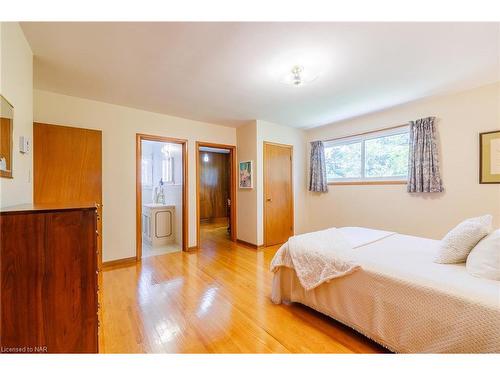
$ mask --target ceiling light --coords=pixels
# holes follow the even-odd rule
[[[170,157],[170,146],[171,145],[168,144],[164,145],[161,149],[161,151],[167,158]]]
[[[311,82],[315,80],[319,76],[314,74],[310,70],[306,70],[302,65],[294,65],[285,77],[283,77],[282,82],[293,86],[298,87]]]

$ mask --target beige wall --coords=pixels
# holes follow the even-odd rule
[[[239,162],[246,161],[253,161],[253,167],[254,189],[237,189],[237,238],[253,244],[257,244],[257,195],[256,184],[257,154],[257,132],[256,121],[252,121],[247,124],[239,127],[236,129],[237,137],[237,152],[238,170],[239,168]]]
[[[107,261],[135,256],[135,171],[136,133],[141,133],[178,138],[188,139],[189,197],[189,246],[196,246],[196,196],[195,141],[202,141],[232,145],[236,145],[236,129],[222,126],[205,123],[99,102],[42,91],[34,90],[34,121],[40,122],[102,130],[103,142],[103,260]]]
[[[238,147],[238,161],[253,160],[253,189],[238,189],[238,238],[245,241],[259,246],[264,244],[263,208],[264,200],[263,169],[263,145],[265,141],[290,145],[294,146],[293,155],[293,170],[295,225],[295,233],[303,233],[305,225],[303,220],[305,212],[306,187],[305,182],[305,164],[306,160],[304,134],[303,130],[293,128],[260,120],[259,119],[237,129]]]
[[[0,28],[1,39],[0,57],[1,64],[0,93],[14,106],[13,139],[13,179],[0,178],[0,203],[2,207],[32,202],[32,152],[25,154],[19,153],[19,136],[32,137],[33,107],[33,54],[18,23],[12,23],[2,22]]]
[[[347,186],[329,186],[330,190],[327,194],[307,193],[308,230],[315,230],[332,226],[363,226],[397,231],[403,233],[434,238],[440,238],[452,227],[465,218],[488,213],[493,214],[496,227],[500,226],[500,184],[478,184],[479,146],[478,133],[500,129],[500,84],[497,83],[464,92],[421,100],[369,115],[307,131],[307,141],[323,140],[406,123],[410,120],[428,116],[436,116],[441,158],[441,168],[445,192],[437,194],[407,194],[405,185]]]

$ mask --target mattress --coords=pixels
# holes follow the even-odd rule
[[[500,282],[477,278],[467,273],[464,264],[438,264],[433,262],[440,241],[398,234],[394,234],[354,249],[356,261],[361,265],[361,269],[349,275],[331,280],[309,291],[302,287],[293,269],[288,267],[280,267],[273,277],[272,297],[273,303],[296,302],[306,305],[351,327],[394,352],[409,353],[500,353]],[[345,233],[355,243],[356,237],[363,236],[363,228],[344,228]]]

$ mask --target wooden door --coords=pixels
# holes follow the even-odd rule
[[[34,203],[63,204],[96,204],[98,208],[98,235],[99,268],[102,262],[102,131],[86,129],[38,123],[34,123],[33,138],[34,162]]]
[[[293,154],[293,147],[289,145],[283,145],[268,143],[264,142],[264,241],[266,246],[284,243],[293,235],[294,231],[293,186],[292,166]]]

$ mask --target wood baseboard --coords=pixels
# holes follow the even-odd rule
[[[261,245],[256,245],[243,240],[237,239],[236,242],[244,246],[249,247],[253,249],[257,250],[265,248],[265,246]]]
[[[198,246],[191,246],[193,247],[188,247],[187,252],[192,252],[198,250]]]
[[[102,267],[103,270],[120,267],[123,266],[127,266],[137,262],[137,258],[135,257],[136,256],[132,257],[120,259],[109,261],[103,262]]]

